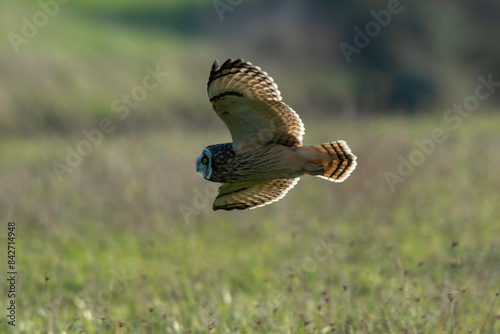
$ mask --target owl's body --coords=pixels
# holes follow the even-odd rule
[[[272,143],[260,146],[251,151],[235,152],[232,143],[219,144],[211,145],[206,148],[208,152],[213,152],[212,159],[213,166],[211,176],[207,179],[214,182],[229,183],[255,181],[260,181],[287,178],[296,178],[305,174],[316,175],[322,175],[324,172],[324,166],[320,164],[311,163],[311,161],[329,161],[331,158],[328,153],[312,151],[310,146],[289,147]]]
[[[248,151],[236,153],[231,142],[226,144],[218,144],[207,147],[208,150],[216,153],[211,174],[209,180],[214,182],[229,183],[253,181],[260,181],[281,178],[300,177],[299,169],[292,165],[293,158],[296,154],[288,147],[273,145],[267,145],[259,147],[252,151]]]
[[[356,167],[356,158],[344,141],[337,141],[316,145],[302,146],[302,139],[304,128],[301,120],[293,110],[281,101],[281,97],[276,85],[271,78],[257,67],[239,59],[235,61],[228,60],[221,67],[217,61],[213,65],[208,84],[208,95],[215,111],[228,127],[233,138],[233,143],[218,144],[207,146],[197,160],[197,172],[210,181],[223,183],[213,206],[214,210],[221,209],[227,210],[252,208],[265,205],[280,199],[297,183],[300,176],[306,174],[317,176],[336,182],[343,182]]]

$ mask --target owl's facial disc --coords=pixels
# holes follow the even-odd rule
[[[198,158],[196,166],[197,170],[198,175],[199,174],[206,179],[210,179],[211,171],[212,173],[211,160],[212,156],[209,150],[205,148]]]

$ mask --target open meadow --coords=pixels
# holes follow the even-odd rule
[[[458,56],[426,44],[428,54],[386,47],[396,57],[386,63],[410,64],[415,73],[433,74],[437,102],[410,107],[428,95],[410,98],[385,114],[378,109],[396,85],[387,64],[371,65],[362,58],[385,46],[384,33],[396,40],[412,10],[407,9],[348,65],[336,45],[317,44],[302,30],[306,26],[334,40],[327,27],[304,15],[299,21],[292,7],[272,25],[273,11],[261,1],[225,2],[234,5],[224,15],[202,1],[74,1],[50,0],[39,2],[6,0],[0,18],[0,64],[0,243],[2,250],[0,290],[0,333],[400,333],[423,334],[455,333],[500,334],[500,112],[500,75],[493,67],[486,70],[464,65]],[[300,115],[306,127],[305,145],[343,139],[358,158],[358,167],[344,183],[333,183],[306,175],[281,201],[255,210],[223,212],[211,210],[218,186],[196,174],[195,160],[206,145],[232,141],[228,131],[212,110],[205,91],[211,63],[241,56],[266,70],[277,82],[284,98]],[[260,30],[257,25],[245,30],[237,22],[252,22],[256,11],[269,32]],[[36,24],[36,33],[24,27],[25,19]],[[436,33],[432,42],[441,45],[447,39]],[[464,104],[467,110],[455,111],[454,104]],[[8,259],[9,241],[16,254]],[[40,24],[43,11],[48,22]],[[354,23],[344,23],[351,32]]]
[[[310,123],[306,142],[319,142],[334,137],[348,139],[360,163],[350,179],[340,185],[305,176],[283,200],[270,206],[244,212],[212,212],[211,207],[215,189],[194,172],[194,159],[204,144],[227,136],[226,132],[177,131],[109,137],[70,174],[58,180],[49,163],[60,158],[71,138],[11,139],[0,144],[2,197],[4,220],[16,220],[19,280],[17,329],[21,333],[74,332],[117,333],[189,332],[298,333],[335,332],[340,333],[449,333],[454,325],[459,333],[498,333],[498,303],[490,309],[500,282],[500,225],[498,214],[500,177],[498,173],[500,136],[496,124],[500,117],[476,115],[448,138],[392,192],[383,173],[397,172],[398,154],[408,157],[415,148],[414,139],[425,139],[433,128],[432,118],[341,121],[332,132],[326,124]]]

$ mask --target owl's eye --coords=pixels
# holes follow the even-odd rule
[[[203,165],[204,164],[207,164],[208,160],[208,159],[204,157],[202,160]]]

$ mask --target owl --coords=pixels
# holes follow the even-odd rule
[[[343,182],[357,166],[356,157],[344,141],[339,140],[317,145],[302,145],[304,126],[297,113],[283,102],[278,88],[273,79],[258,67],[241,59],[235,60],[229,59],[221,65],[217,60],[213,64],[209,77],[207,91],[209,99],[215,112],[223,121],[229,129],[233,142],[213,145],[205,147],[196,162],[197,173],[209,181],[221,183],[213,206],[213,210],[245,210],[263,206],[279,200],[298,182],[300,176],[306,174],[316,176],[334,182]]]

